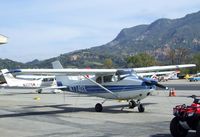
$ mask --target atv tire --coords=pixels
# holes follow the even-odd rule
[[[200,121],[199,121],[196,128],[196,136],[199,137],[200,137]]]
[[[188,130],[185,129],[181,126],[177,117],[175,117],[171,120],[170,127],[170,131],[172,136],[175,137],[185,137],[187,135],[188,131]]]

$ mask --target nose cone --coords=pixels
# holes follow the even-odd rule
[[[150,86],[153,85],[159,84],[157,83],[159,82],[151,78],[143,78],[143,80],[142,78],[143,82]]]
[[[165,87],[165,86],[158,83],[159,82],[155,80],[150,78],[144,78],[143,81],[143,85],[148,86],[151,88],[155,88],[158,87],[164,89],[166,89],[167,91],[168,87]]]
[[[148,78],[144,78],[143,80],[142,78],[142,86],[144,86],[149,89],[155,89],[156,88],[155,84],[156,86],[157,82],[153,80]]]

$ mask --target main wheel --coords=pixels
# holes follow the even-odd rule
[[[102,112],[103,108],[101,104],[99,103],[98,102],[95,106],[96,113],[97,112]]]
[[[135,105],[137,105],[135,101],[131,100],[130,102],[129,100],[129,108],[133,108],[137,106]]]
[[[42,89],[38,89],[37,92],[39,94],[43,93],[42,92]]]
[[[181,126],[177,117],[175,117],[171,120],[170,125],[170,131],[172,136],[175,137],[185,137],[187,135],[188,131],[188,130],[185,129]]]
[[[138,107],[138,111],[140,112],[144,112],[145,110],[144,106],[141,104],[139,104]]]
[[[197,137],[200,137],[200,121],[199,121],[196,129],[196,133]]]

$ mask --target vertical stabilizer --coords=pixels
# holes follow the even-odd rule
[[[56,75],[55,78],[56,76],[57,86],[59,86],[68,85],[74,81],[72,80],[71,79],[70,81],[69,76],[64,76]],[[53,69],[63,69],[63,67],[59,61],[56,61],[52,62]]]
[[[53,69],[63,69],[63,67],[59,61],[58,60],[53,62],[52,63]]]
[[[1,70],[4,77],[9,87],[10,86],[15,86],[16,84],[16,80],[14,76],[7,70],[9,69],[3,69]]]

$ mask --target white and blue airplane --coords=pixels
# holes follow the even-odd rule
[[[144,112],[145,108],[140,101],[148,96],[154,91],[156,87],[167,89],[168,88],[160,84],[156,81],[152,79],[145,79],[138,76],[135,72],[139,72],[139,73],[147,71],[163,70],[176,69],[188,67],[195,67],[195,64],[178,65],[164,66],[160,66],[148,67],[128,69],[64,69],[59,62],[53,62],[54,66],[60,69],[22,69],[10,70],[9,73],[30,74],[52,74],[56,75],[56,79],[59,86],[64,86],[65,88],[61,89],[71,92],[85,94],[92,96],[100,97],[106,99],[101,103],[97,103],[95,106],[95,110],[100,113],[103,109],[102,105],[107,99],[122,100],[127,100],[129,103],[129,108],[133,108],[138,106],[138,112]],[[85,78],[79,79],[70,78],[75,76],[80,77],[80,76]],[[88,77],[89,74],[93,77]]]
[[[17,75],[15,76],[10,73],[9,73],[8,69],[3,69],[1,70],[2,74],[0,75],[3,75],[6,82],[6,83],[0,85],[0,88],[9,89],[30,89],[34,90],[38,93],[42,93],[44,91],[55,93],[60,92],[60,90],[57,90],[61,87],[58,87],[56,81],[55,76],[41,75]]]

